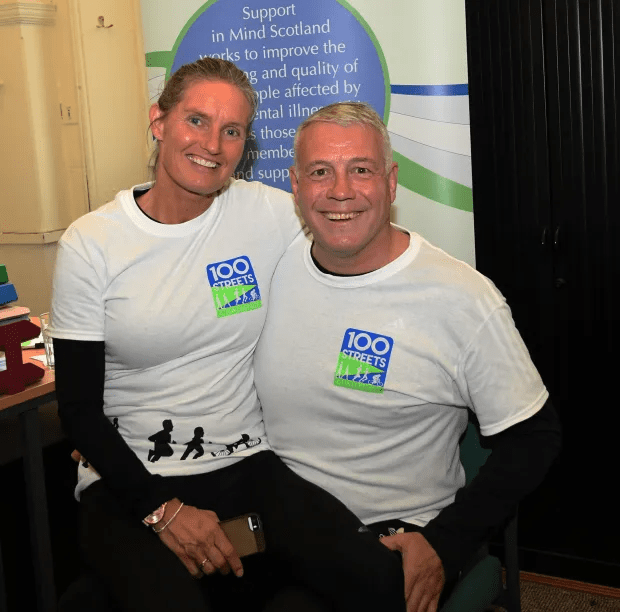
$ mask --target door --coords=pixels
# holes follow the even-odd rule
[[[564,429],[564,451],[543,486],[522,504],[520,526],[523,569],[620,586],[618,554],[620,544],[614,507],[617,434],[612,423],[616,406],[613,381],[620,363],[613,351],[618,342],[617,281],[620,276],[620,252],[613,238],[619,233],[619,86],[613,70],[620,60],[620,2],[616,0],[466,0],[471,121],[474,212],[477,268],[492,279],[507,298],[520,331],[552,395]]]

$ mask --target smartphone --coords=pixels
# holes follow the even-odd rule
[[[250,513],[241,516],[225,520],[220,522],[220,526],[234,547],[239,557],[242,557],[261,552],[265,550],[265,541],[262,523],[258,514],[254,513]]]

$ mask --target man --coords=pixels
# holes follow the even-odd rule
[[[560,447],[559,424],[545,388],[516,329],[504,299],[489,280],[414,234],[390,223],[390,209],[396,195],[398,166],[393,160],[387,131],[379,116],[365,103],[338,103],[319,110],[299,127],[295,141],[295,164],[290,170],[294,198],[312,235],[298,238],[284,255],[274,276],[268,316],[255,357],[256,382],[271,446],[297,473],[337,496],[393,549],[402,553],[407,612],[435,612],[444,585],[452,586],[460,571],[492,531],[514,512],[517,502],[540,482]],[[477,477],[467,489],[457,446],[468,421],[468,408],[477,416],[483,437],[493,452]]]

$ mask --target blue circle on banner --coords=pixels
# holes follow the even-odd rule
[[[181,66],[206,56],[219,57],[233,62],[247,74],[260,99],[259,111],[252,127],[258,147],[252,147],[247,154],[251,162],[244,164],[241,177],[261,182],[290,191],[288,168],[293,164],[293,136],[298,125],[311,113],[330,103],[350,100],[368,102],[383,118],[388,110],[389,81],[381,50],[366,23],[342,2],[335,0],[316,0],[308,2],[275,5],[264,0],[217,0],[207,3],[197,11],[182,31],[176,44],[172,73]]]

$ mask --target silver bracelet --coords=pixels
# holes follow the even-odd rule
[[[158,534],[165,530],[168,525],[172,522],[179,512],[184,505],[182,501],[180,505],[169,520],[165,523],[161,529],[155,529],[154,525],[152,528],[154,532]]]

